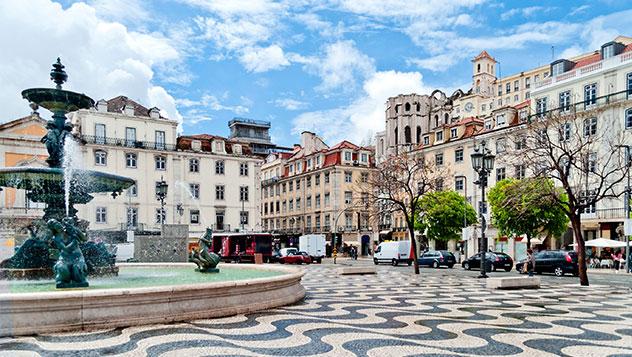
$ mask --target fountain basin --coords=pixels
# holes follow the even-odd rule
[[[130,263],[118,265],[125,285],[125,269],[148,268],[155,273],[161,271],[168,275],[172,270],[185,268],[192,273],[191,279],[182,279],[169,285],[157,281],[155,286],[100,288],[98,281],[91,281],[91,288],[44,292],[0,293],[0,336],[13,336],[79,330],[86,330],[174,322],[235,315],[291,304],[304,299],[305,289],[300,283],[303,274],[303,270],[272,266],[220,264],[220,274],[201,274],[194,271],[195,265],[188,263]],[[218,281],[220,276],[231,271],[243,279],[228,281]],[[130,285],[144,285],[137,280]]]

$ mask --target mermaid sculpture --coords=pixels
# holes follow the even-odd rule
[[[198,267],[196,271],[204,273],[208,273],[219,272],[219,269],[215,267],[221,261],[220,256],[212,252],[209,252],[212,240],[212,230],[209,228],[207,228],[205,234],[198,240],[199,247],[191,252],[189,259],[190,262],[194,262]]]
[[[79,247],[80,242],[85,241],[85,234],[75,227],[72,218],[66,217],[60,222],[55,219],[51,219],[46,223],[51,232],[53,242],[56,248],[59,249],[59,257],[54,267],[56,286],[58,288],[67,288],[88,287],[89,285],[86,279],[87,273],[87,266],[82,253]]]

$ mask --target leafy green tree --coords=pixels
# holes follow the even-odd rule
[[[419,213],[417,216],[415,228],[419,231],[424,232],[428,239],[442,240],[459,239],[461,230],[466,226],[473,224],[477,222],[476,213],[474,209],[466,200],[463,196],[454,191],[436,191],[428,193],[421,198],[418,204],[419,208]]]
[[[544,233],[553,236],[558,236],[564,233],[568,228],[569,220],[565,212],[560,205],[558,200],[567,201],[566,195],[560,188],[556,188],[552,180],[547,178],[537,177],[519,180],[515,179],[505,179],[500,181],[489,191],[488,200],[492,209],[492,222],[499,229],[500,233],[509,236],[527,235],[527,248],[531,247],[531,238],[539,234]],[[557,199],[552,196],[551,191],[558,191]]]

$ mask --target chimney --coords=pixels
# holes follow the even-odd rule
[[[314,151],[315,149],[315,140],[316,136],[314,133],[307,131],[303,131],[301,134],[301,145],[306,153],[310,153]]]

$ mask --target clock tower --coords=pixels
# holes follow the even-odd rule
[[[493,90],[493,84],[496,80],[495,71],[495,66],[497,63],[494,58],[489,55],[484,49],[479,55],[472,59],[473,67],[473,81],[472,86],[474,94],[479,94],[485,97],[490,97],[494,95]]]

